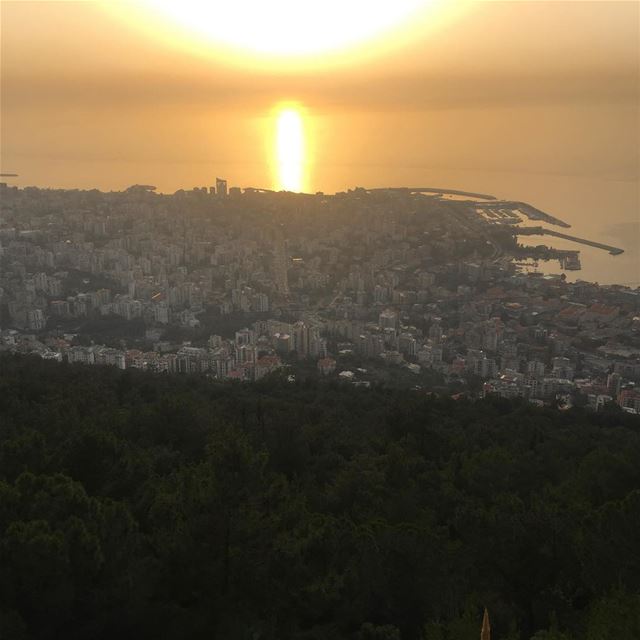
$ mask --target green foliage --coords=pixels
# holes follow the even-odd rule
[[[291,383],[273,376],[252,385],[218,383],[198,376],[172,376],[45,362],[35,358],[1,357],[0,368],[0,634],[3,639],[209,638],[265,640],[477,640],[484,607],[489,608],[494,639],[505,640],[630,639],[640,636],[640,419],[621,412],[556,411],[498,399],[472,403],[382,387],[367,391],[324,381]]]
[[[391,625],[387,625],[377,626],[370,623],[364,623],[357,637],[360,640],[400,640],[401,636],[398,628]]]
[[[444,625],[438,622],[429,622],[424,626],[423,635],[424,640],[445,640],[445,632]]]
[[[532,636],[530,640],[571,640],[570,636],[564,633],[560,632],[556,630],[550,630],[548,631],[541,631]]]
[[[628,594],[619,590],[615,590],[610,594],[603,597],[594,604],[588,617],[587,626],[586,640],[633,640],[640,637],[640,594]]]

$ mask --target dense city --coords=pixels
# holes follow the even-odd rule
[[[232,187],[219,178],[214,186],[161,194],[151,185],[135,185],[122,192],[38,189],[0,185],[0,351],[37,354],[44,359],[176,373],[197,373],[218,379],[257,380],[275,372],[290,379],[320,377],[364,387],[380,384],[457,397],[523,397],[536,404],[601,407],[614,402],[631,414],[640,412],[640,289],[567,280],[566,276],[530,271],[531,261],[554,260],[566,270],[579,269],[579,252],[519,244],[531,233],[561,236],[551,227],[569,225],[524,203],[496,200],[493,196],[435,189],[356,189],[334,195],[302,194]],[[589,243],[616,254],[617,248]]]

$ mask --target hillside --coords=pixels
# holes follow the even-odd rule
[[[2,639],[183,638],[337,640],[477,640],[484,606],[490,611],[494,639],[632,640],[640,635],[640,419],[609,407],[596,414],[578,408],[563,412],[500,399],[469,402],[392,389],[359,389],[335,383],[291,383],[274,376],[254,384],[220,383],[193,376],[174,376],[45,362],[37,358],[0,357],[0,626]]]

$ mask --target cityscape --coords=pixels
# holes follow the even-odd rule
[[[630,413],[640,413],[640,289],[568,280],[566,272],[580,269],[579,252],[526,244],[531,233],[557,235],[600,248],[614,255],[622,250],[555,231],[569,225],[527,203],[497,200],[494,196],[431,188],[354,189],[333,195],[295,193],[232,187],[219,177],[213,186],[160,194],[150,185],[135,185],[122,192],[60,190],[1,186],[0,241],[0,306],[2,313],[0,349],[55,360],[162,372],[199,374],[219,380],[255,381],[275,372],[288,377],[334,379],[356,386],[391,384],[425,393],[478,398],[493,394],[567,408],[576,404],[597,410],[611,402]],[[534,267],[548,263],[546,275]]]
[[[80,1],[0,0],[0,640],[479,640],[640,640],[640,1],[332,0],[84,0]]]

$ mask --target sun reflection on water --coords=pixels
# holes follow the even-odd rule
[[[276,109],[275,125],[276,125],[274,154],[275,158],[276,189],[297,192],[304,191],[306,187],[306,159],[307,149],[303,113],[301,107],[294,105],[283,105]]]

